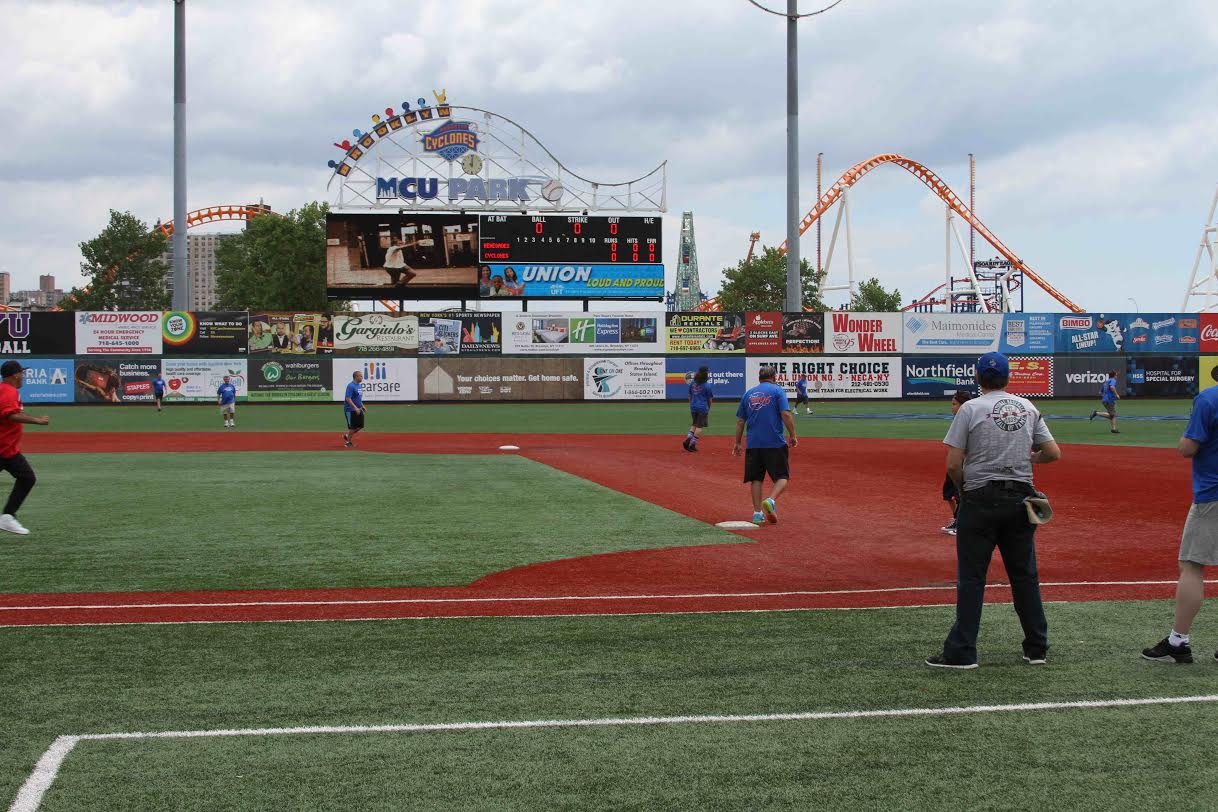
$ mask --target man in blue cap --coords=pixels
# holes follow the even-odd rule
[[[1014,606],[1024,632],[1023,659],[1033,665],[1045,664],[1048,647],[1047,626],[1040,591],[1034,544],[1035,525],[1031,521],[1025,499],[1034,495],[1032,465],[1054,462],[1062,453],[1033,403],[1004,391],[1009,381],[1009,365],[1006,356],[992,351],[978,358],[976,376],[981,395],[961,405],[943,442],[948,446],[947,471],[962,497],[957,519],[957,597],[956,620],[940,652],[926,659],[927,666],[956,669],[977,669],[977,642],[989,564],[995,547],[999,548],[1011,586]]]

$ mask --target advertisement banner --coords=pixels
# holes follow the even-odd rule
[[[589,358],[584,360],[584,398],[588,400],[629,400],[652,399],[661,400],[665,398],[665,358]]]
[[[503,354],[656,354],[664,352],[660,337],[663,324],[660,313],[535,313],[503,313]]]
[[[230,383],[235,387],[238,401],[248,400],[248,363],[246,359],[188,359],[164,358],[162,375],[167,384],[166,401],[216,402],[218,389],[226,375],[230,377]]]
[[[1055,315],[1043,313],[1009,313],[1003,315],[1003,329],[999,349],[1003,354],[1020,353],[1051,353],[1055,351],[1056,335]]]
[[[1199,314],[1199,321],[1200,331],[1198,347],[1201,353],[1218,353],[1218,313],[1205,312]]]
[[[343,401],[347,384],[352,381],[354,372],[358,371],[363,374],[363,399],[368,402],[385,401],[418,401],[418,360],[413,358],[398,359],[394,358],[368,359],[341,357],[332,361],[332,399],[339,402]]]
[[[115,403],[152,401],[152,377],[161,373],[162,361],[155,359],[97,357],[77,359],[74,365],[74,400],[78,403]]]
[[[74,334],[74,314],[69,312],[0,312],[0,357],[35,354],[40,355],[70,355],[75,351]]]
[[[1055,325],[1050,314],[908,313],[904,315],[903,341],[905,354],[921,353],[932,354],[955,353],[978,356],[987,352],[996,351],[1006,353],[1049,353],[1054,351]]]
[[[419,343],[419,318],[413,314],[381,313],[359,313],[355,314],[335,314],[328,326],[332,338],[331,347],[335,354],[381,354],[414,355],[418,353]]]
[[[24,368],[23,382],[20,391],[20,396],[23,403],[73,403],[75,399],[74,394],[74,383],[75,369],[73,359],[29,359],[23,358],[20,362]]]
[[[866,313],[834,311],[825,314],[824,335],[824,344],[826,351],[838,354],[898,354],[902,351],[903,313]]]
[[[707,357],[666,358],[665,373],[666,398],[670,400],[688,400],[688,387],[700,366],[708,366],[709,382],[716,400],[739,400],[748,387],[745,378],[745,360],[741,358]]]
[[[746,352],[750,354],[773,354],[782,352],[782,342],[784,319],[782,312],[749,312],[745,314],[746,319]]]
[[[163,350],[165,354],[218,355],[245,355],[247,348],[248,326],[248,315],[245,311],[180,312],[166,311],[162,318],[162,332]]]
[[[1084,353],[1111,354],[1125,352],[1125,339],[1126,321],[1121,314],[1071,314],[1057,316],[1057,332],[1056,349],[1057,353]]]
[[[1124,395],[1129,396],[1192,397],[1198,393],[1199,364],[1197,356],[1170,356],[1166,355],[1150,356],[1126,356],[1126,374]]]
[[[249,364],[248,397],[249,401],[332,401],[332,370],[330,358],[268,358],[264,357],[252,360]]]
[[[582,362],[578,358],[425,358],[418,361],[419,400],[440,401],[567,400],[578,400],[584,395],[581,382]]]
[[[1109,355],[1105,356],[1081,354],[1075,356],[1058,356],[1054,358],[1053,373],[1053,394],[1057,397],[1090,398],[1099,399],[1101,387],[1107,379],[1109,371],[1117,371],[1118,391],[1123,393],[1126,388],[1126,365],[1124,356]]]
[[[1125,338],[1125,352],[1130,353],[1166,353],[1185,354],[1199,352],[1200,320],[1198,314],[1140,313],[1136,314],[1122,314],[1126,325]]]
[[[721,312],[717,313],[666,313],[666,352],[671,353],[744,353],[747,341],[747,335],[744,313]]]
[[[1218,384],[1218,355],[1199,356],[1198,392],[1214,386]]]
[[[903,392],[905,398],[951,398],[960,388],[976,394],[976,356],[907,356],[902,361]]]
[[[795,313],[783,315],[782,340],[782,352],[791,353],[823,353],[825,348],[824,335],[825,313]]]
[[[807,377],[810,397],[837,399],[862,398],[900,398],[902,391],[902,359],[898,357],[869,357],[865,358],[830,356],[804,360],[788,357],[748,358],[746,366],[746,380],[751,384],[756,381],[761,365],[773,366],[776,371],[776,382],[794,396],[796,381],[801,374]]]
[[[95,312],[81,311],[76,313],[75,332],[75,347],[77,355],[161,354],[163,349],[161,319],[161,312]]]
[[[623,299],[640,298],[655,299],[663,297],[665,290],[664,266],[659,264],[604,265],[600,264],[501,264],[492,263],[480,267],[479,289],[483,298],[604,298]]]
[[[418,313],[419,327],[419,355],[497,355],[501,353],[501,313],[447,311],[435,313]]]
[[[333,329],[331,317],[315,312],[300,313],[286,312],[258,312],[249,314],[248,352],[252,355],[263,353],[305,355],[315,355],[319,352],[331,352],[333,345]]]
[[[1009,356],[1010,376],[1007,392],[1029,398],[1054,396],[1054,358],[1050,356]]]

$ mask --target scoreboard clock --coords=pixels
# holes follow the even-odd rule
[[[481,263],[547,263],[641,265],[662,263],[661,246],[661,217],[647,217],[552,215],[514,215],[484,214],[479,216],[479,255]]]

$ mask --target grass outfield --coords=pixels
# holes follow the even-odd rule
[[[683,402],[663,403],[595,403],[369,404],[368,432],[470,433],[649,434],[681,434],[688,428],[689,414]],[[942,439],[950,412],[946,402],[906,401],[875,401],[857,402],[817,401],[814,416],[799,415],[798,430],[803,437],[832,437]],[[51,414],[53,431],[225,431],[215,407],[203,405],[171,405],[160,415],[150,406],[30,406],[30,412]],[[1151,446],[1175,446],[1185,426],[1181,419],[1126,420],[1121,423],[1121,435],[1111,435],[1104,420],[1088,422],[1086,418],[1097,405],[1095,401],[1055,400],[1038,402],[1059,442]],[[239,431],[341,431],[343,423],[339,404],[317,405],[242,404],[238,406]],[[1190,414],[1190,400],[1122,400],[1119,407],[1122,417],[1182,418]],[[735,403],[719,403],[713,409],[709,434],[720,437],[735,432]],[[938,415],[944,419],[866,418],[875,414]]]
[[[966,673],[931,671],[919,661],[938,646],[953,614],[950,608],[711,615],[65,628],[0,628],[0,677],[7,699],[0,707],[0,797],[12,798],[44,750],[61,734],[299,726],[861,710],[1216,694],[1218,615],[1203,613],[1194,631],[1200,662],[1185,668],[1141,662],[1136,652],[1162,634],[1171,617],[1167,602],[1052,604],[1048,610],[1054,644],[1048,667],[1028,667],[1019,658],[1019,627],[1009,606],[988,607],[982,631],[981,669]],[[1212,705],[1035,711],[951,717],[835,720],[624,728],[515,730],[81,742],[46,797],[45,810],[92,808],[728,808],[840,806],[854,808],[1206,808],[1213,804],[1218,765],[1206,756],[1218,731],[1218,715]]]

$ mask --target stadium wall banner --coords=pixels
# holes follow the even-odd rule
[[[993,351],[1006,353],[1051,353],[1054,349],[1054,329],[1048,314],[906,313],[904,317],[903,336],[904,353],[909,354],[933,354],[956,353],[978,355]]]
[[[666,313],[666,352],[671,353],[744,353],[747,341],[745,314],[737,312],[699,313]]]
[[[329,325],[332,351],[337,354],[378,354],[417,355],[419,346],[419,317],[413,314],[381,313],[356,313],[352,314],[336,314]]]
[[[166,311],[162,317],[162,341],[164,354],[219,355],[246,355],[249,328],[247,311],[179,312]]]
[[[236,389],[238,401],[248,400],[248,359],[190,359],[164,358],[161,373],[167,384],[166,401],[207,402],[216,403],[217,391],[226,374]],[[147,399],[151,399],[151,384],[145,379],[149,391]]]
[[[642,298],[655,299],[663,296],[665,291],[665,277],[663,264],[615,265],[587,264],[502,264],[489,264],[490,278],[509,278],[508,271],[512,271],[518,280],[515,285],[492,288],[490,292],[482,294],[484,298],[516,297],[543,298],[610,298],[619,299]]]
[[[339,402],[344,401],[346,386],[352,381],[354,372],[359,371],[363,373],[363,399],[368,402],[387,401],[418,401],[418,360],[413,358],[342,358],[333,358],[332,367],[332,400]]]
[[[1199,335],[1198,350],[1202,353],[1218,353],[1218,313],[1203,312],[1199,314]]]
[[[1076,353],[1088,353],[1107,354],[1122,353],[1126,351],[1126,333],[1129,322],[1124,314],[1082,313],[1061,315],[1057,317],[1058,326],[1056,344],[1056,350],[1059,354]]]
[[[975,393],[977,389],[976,382],[976,356],[905,356],[902,362],[903,394],[905,398],[949,398],[961,389]]]
[[[73,359],[24,359],[20,362],[25,369],[20,395],[22,403],[73,403],[75,399],[74,390],[75,365]]]
[[[311,355],[331,352],[333,348],[333,328],[332,317],[316,312],[295,313],[291,312],[264,312],[250,313],[247,342],[249,355],[268,353],[272,354]]]
[[[446,311],[418,314],[419,324],[419,355],[499,355],[502,348],[501,321],[502,313]]]
[[[745,316],[746,324],[746,336],[745,349],[748,354],[773,354],[782,352],[783,314],[779,312],[747,312]]]
[[[74,365],[74,399],[76,403],[118,403],[152,401],[152,376],[161,373],[162,360],[149,358],[86,357],[76,359]]]
[[[260,357],[249,362],[248,397],[250,401],[277,401],[284,402],[307,401],[332,401],[332,362],[327,358],[278,358]]]
[[[1008,356],[1010,376],[1007,392],[1029,398],[1054,396],[1054,357],[1046,356]]]
[[[1198,378],[1198,392],[1218,384],[1218,355],[1203,355],[1198,358],[1199,367]]]
[[[662,326],[660,313],[524,313],[503,313],[503,354],[660,354],[664,352],[661,338]]]
[[[1157,353],[1186,354],[1197,353],[1199,349],[1200,319],[1198,314],[1154,313],[1123,314],[1125,329],[1125,352],[1134,354]]]
[[[1117,370],[1118,390],[1123,395],[1126,390],[1126,365],[1124,356],[1114,355],[1079,355],[1059,355],[1054,358],[1053,371],[1053,394],[1057,397],[1078,397],[1099,399],[1102,385],[1108,378],[1108,371]]]
[[[583,390],[585,400],[661,400],[665,398],[665,358],[585,358],[583,373]]]
[[[582,396],[582,362],[576,358],[475,358],[432,357],[418,359],[419,399],[425,401],[579,400]]]
[[[667,357],[665,364],[665,386],[666,398],[670,400],[688,400],[688,387],[699,367],[708,366],[709,380],[715,399],[740,399],[748,387],[745,378],[745,360],[741,358],[727,357]]]
[[[854,398],[900,398],[902,390],[902,358],[897,356],[878,357],[823,356],[815,358],[803,359],[782,356],[769,358],[749,357],[746,364],[746,381],[751,385],[756,382],[760,368],[764,365],[775,366],[777,384],[785,388],[793,397],[796,381],[800,375],[805,375],[808,381],[809,395],[813,398],[845,399]]]
[[[900,354],[903,342],[903,313],[865,313],[841,311],[832,311],[824,315],[824,343],[825,351],[837,354]]]
[[[75,347],[77,355],[160,355],[163,351],[161,312],[105,312],[79,311],[75,315]]]
[[[0,358],[22,355],[71,355],[75,352],[74,335],[74,313],[66,312],[0,312]]]
[[[1132,355],[1126,357],[1126,373],[1124,395],[1133,396],[1190,397],[1198,394],[1199,362],[1198,356],[1168,355]]]

